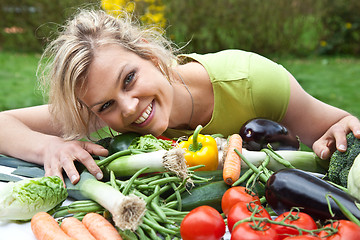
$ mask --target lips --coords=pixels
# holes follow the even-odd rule
[[[140,117],[134,121],[135,124],[140,125],[147,125],[145,124],[149,121],[146,120],[150,120],[151,117],[153,112],[153,103],[152,101],[142,113]]]

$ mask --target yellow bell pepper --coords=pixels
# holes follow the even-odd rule
[[[195,130],[192,136],[189,137],[188,141],[183,141],[179,143],[179,147],[185,149],[185,154],[184,156],[188,167],[200,165],[206,165],[198,169],[200,171],[216,170],[218,166],[218,150],[216,142],[214,138],[210,136],[206,136],[198,133],[203,129],[200,124]]]

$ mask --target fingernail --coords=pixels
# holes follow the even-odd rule
[[[324,159],[324,154],[325,150],[322,150],[320,154],[320,158],[323,159]]]
[[[360,130],[358,130],[354,133],[357,135],[360,135]]]
[[[97,179],[99,180],[103,178],[103,174],[101,173],[97,173],[96,176]]]
[[[338,149],[341,150],[346,150],[346,149],[345,145],[342,144],[338,146]]]
[[[75,175],[71,176],[71,179],[70,179],[72,183],[76,181],[77,180],[77,176]]]

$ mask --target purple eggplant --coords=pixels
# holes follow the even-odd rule
[[[272,174],[268,180],[265,187],[265,195],[267,203],[274,211],[278,215],[288,211],[293,207],[298,207],[301,211],[310,215],[315,219],[321,220],[336,219],[347,219],[338,206],[335,201],[329,198],[329,201],[332,211],[336,216],[331,216],[328,205],[326,195],[330,194],[336,199],[356,217],[360,219],[360,211],[356,204],[359,201],[347,193],[322,179],[302,170],[296,169],[283,169]]]
[[[298,138],[290,133],[286,127],[274,121],[260,118],[256,118],[249,121],[244,124],[241,128],[239,133],[243,140],[243,145],[247,150],[251,150],[258,151],[264,148],[267,148],[267,145],[270,144],[274,150],[299,150],[300,146],[300,143]]]

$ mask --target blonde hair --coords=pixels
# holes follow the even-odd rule
[[[90,135],[90,124],[96,124],[97,120],[96,116],[80,101],[77,95],[80,91],[86,90],[86,79],[90,65],[94,57],[94,52],[98,47],[108,44],[117,44],[137,54],[144,59],[152,60],[156,59],[156,63],[161,71],[170,79],[173,74],[170,67],[176,58],[174,52],[173,44],[164,37],[158,29],[150,28],[144,28],[132,21],[131,17],[124,13],[120,18],[116,18],[107,14],[101,10],[81,10],[74,18],[69,20],[58,37],[47,46],[41,58],[38,70],[39,79],[42,84],[44,90],[48,92],[48,98],[50,111],[53,117],[54,123],[62,128],[63,137],[67,139],[73,139]]]

